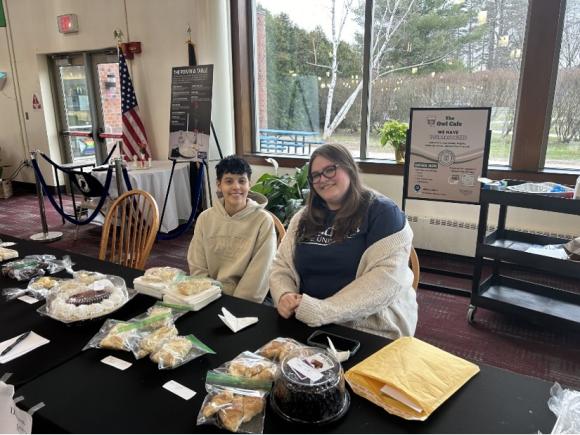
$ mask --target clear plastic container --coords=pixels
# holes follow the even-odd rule
[[[283,418],[290,422],[312,424],[323,424],[335,421],[342,417],[348,410],[350,403],[350,397],[345,387],[344,373],[340,364],[333,355],[323,349],[311,347],[303,347],[288,354],[280,364],[280,374],[276,380],[270,398],[272,409]]]

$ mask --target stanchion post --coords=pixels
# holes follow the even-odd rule
[[[122,181],[122,166],[121,159],[119,158],[114,159],[115,165],[116,182],[117,186],[117,195],[119,198],[123,192],[121,191]]]
[[[43,233],[36,233],[30,236],[31,240],[43,242],[52,242],[60,239],[64,236],[62,232],[54,231],[48,231],[48,227],[46,219],[45,211],[43,190],[35,171],[35,176],[37,195],[39,203],[39,208],[42,227]],[[31,152],[31,159],[36,160],[36,155],[38,151]]]

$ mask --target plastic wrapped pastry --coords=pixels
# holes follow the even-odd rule
[[[257,380],[273,381],[277,372],[277,365],[268,359],[247,351],[242,353],[225,365],[228,373],[233,376],[242,377]]]
[[[161,299],[165,292],[176,278],[180,276],[185,276],[186,274],[183,270],[172,267],[154,267],[146,270],[144,275],[134,279],[133,284],[136,290],[144,294]]]
[[[194,278],[188,277],[187,279],[183,279],[173,284],[173,288],[177,291],[176,292],[183,296],[190,296],[198,294],[211,288],[216,286],[216,281],[206,278]]]
[[[60,284],[63,280],[60,278],[55,278],[47,276],[40,276],[32,279],[28,284],[27,288],[23,289],[19,288],[7,288],[2,290],[3,296],[8,300],[14,299],[26,294],[27,294],[39,300],[46,298],[49,293],[58,289]]]
[[[157,351],[163,344],[167,340],[178,336],[178,329],[172,325],[170,326],[163,326],[144,336],[139,342],[137,348],[134,352],[135,357],[139,359]]]
[[[34,277],[49,274],[54,274],[66,268],[72,274],[72,265],[70,256],[64,256],[62,260],[57,260],[55,256],[51,255],[29,255],[20,260],[13,261],[5,264],[2,267],[2,275],[21,281],[29,280]]]
[[[278,337],[278,338],[272,340],[265,345],[260,348],[256,353],[274,361],[281,362],[284,358],[284,357],[294,350],[300,347],[303,347],[303,345],[293,339],[289,338]]]
[[[167,339],[162,344],[155,352],[150,354],[150,359],[158,364],[159,369],[172,369],[184,364],[206,353],[215,353],[212,349],[208,347],[191,334],[187,336],[179,336]]]
[[[168,367],[173,368],[185,360],[185,358],[194,345],[185,337],[174,337],[167,340],[162,344],[158,350],[151,355],[151,360],[157,363],[164,368]]]
[[[80,279],[64,280],[59,286],[58,291],[50,293],[47,297],[45,305],[37,311],[65,323],[96,318],[111,313],[125,304],[129,299],[130,295],[127,290],[123,278],[111,275],[105,275],[104,278],[90,277],[86,276]]]
[[[134,328],[131,322],[124,322],[108,318],[98,332],[83,349],[84,350],[91,348],[101,348],[128,351],[134,347],[134,343],[139,340],[138,330]]]
[[[197,418],[197,424],[213,424],[234,433],[262,433],[265,409],[265,392],[231,388],[226,388],[213,385],[205,385],[208,392]]]

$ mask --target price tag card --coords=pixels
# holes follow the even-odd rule
[[[108,357],[102,359],[101,362],[116,368],[120,370],[125,370],[131,366],[133,364],[113,356],[106,356]]]
[[[17,299],[27,303],[30,304],[34,304],[38,302],[39,302],[39,300],[33,297],[27,295],[23,295],[23,296],[17,298]]]
[[[184,400],[188,400],[195,396],[196,392],[182,385],[175,381],[171,380],[164,384],[162,387],[169,391],[184,399]]]

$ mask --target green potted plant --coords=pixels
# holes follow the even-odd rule
[[[251,188],[252,191],[262,194],[268,198],[268,204],[266,208],[277,216],[283,224],[287,227],[291,218],[304,204],[305,199],[309,192],[309,187],[307,178],[308,174],[308,165],[306,164],[301,168],[296,168],[295,173],[281,175],[263,174]]]
[[[394,120],[386,121],[379,132],[380,136],[380,142],[381,146],[384,146],[389,143],[395,150],[396,163],[404,163],[406,142],[406,135],[408,128],[408,124]]]

